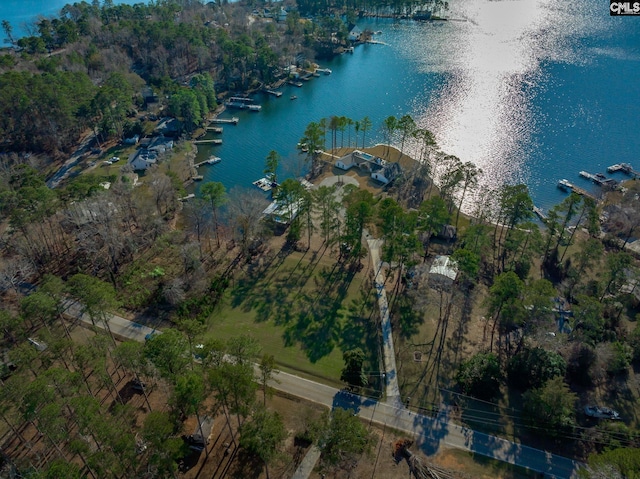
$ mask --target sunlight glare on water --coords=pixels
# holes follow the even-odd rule
[[[459,157],[463,161],[472,161],[485,172],[483,183],[493,188],[508,182],[523,181],[529,176],[526,151],[531,148],[531,135],[536,127],[535,116],[532,112],[532,96],[541,78],[540,63],[546,60],[576,61],[572,43],[585,27],[583,17],[569,16],[548,0],[531,0],[497,1],[477,0],[454,5],[450,15],[454,19],[438,29],[438,37],[417,34],[408,37],[407,55],[419,58],[418,68],[423,71],[436,71],[445,75],[448,79],[433,95],[431,102],[423,107],[416,117],[418,125],[432,130],[442,150]]]

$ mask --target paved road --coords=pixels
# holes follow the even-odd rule
[[[148,327],[111,314],[107,314],[109,328],[114,336],[119,339],[125,340],[129,339],[141,342],[144,342],[146,338],[153,334],[158,334],[161,332]],[[65,313],[70,317],[78,318],[84,323],[91,326],[93,323],[89,315],[83,313],[81,304],[68,299],[63,305],[65,309]],[[97,321],[95,325],[101,329],[107,329],[102,321]]]
[[[340,407],[354,410],[361,418],[405,432],[416,437],[418,443],[425,454],[431,455],[437,452],[442,446],[454,447],[527,468],[532,471],[544,474],[546,478],[572,478],[577,476],[577,471],[581,464],[570,459],[479,432],[457,425],[450,421],[446,409],[434,418],[414,413],[404,408],[356,395],[280,371],[274,377],[278,382],[270,385],[275,389],[330,407]]]
[[[434,454],[443,446],[456,447],[545,474],[545,478],[575,478],[581,464],[567,458],[525,446],[459,426],[450,421],[446,409],[434,418],[414,413],[403,407],[352,394],[338,389],[284,372],[276,372],[270,386],[279,391],[329,407],[340,407],[352,410],[362,418],[383,425],[389,426],[414,436],[424,453],[428,455]],[[146,336],[156,330],[114,315],[107,315],[109,327],[114,334],[122,338],[144,341]],[[82,309],[78,303],[67,301],[66,315],[78,318],[87,325],[93,325],[87,314],[82,315]],[[95,326],[106,330],[104,322],[97,322]]]
[[[300,463],[297,469],[291,479],[307,479],[310,475],[314,468],[316,463],[320,457],[321,453],[320,449],[313,444],[303,459]]]

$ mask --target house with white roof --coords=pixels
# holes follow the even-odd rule
[[[457,262],[451,259],[450,256],[443,255],[439,255],[435,257],[429,270],[430,280],[434,280],[440,282],[449,283],[449,284],[454,282],[458,273],[458,267]]]
[[[382,183],[387,184],[391,182],[401,174],[402,170],[399,163],[388,162],[383,159],[359,150],[355,150],[350,153],[342,157],[335,162],[335,167],[346,171],[355,166],[363,170],[370,172],[371,178]]]

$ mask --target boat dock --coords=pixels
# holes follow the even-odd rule
[[[211,120],[211,123],[216,124],[232,124],[236,125],[239,121],[239,118],[235,117],[229,119],[225,119],[215,118]]]
[[[297,81],[298,82],[291,80],[287,82],[289,83],[287,84],[293,85],[291,86],[302,87],[304,83]]]
[[[194,164],[194,167],[197,168],[203,165],[208,164],[212,165],[220,162],[222,159],[216,156],[212,156],[208,158],[210,159]]]
[[[636,176],[636,177],[640,176],[640,172],[634,170],[632,166],[628,163],[618,163],[620,164],[615,164],[608,167],[607,170],[610,173],[614,173],[619,171],[631,176]]]
[[[592,199],[597,200],[594,196],[585,190],[581,188],[574,185],[565,179],[561,179],[558,183],[557,187],[566,191],[572,191],[580,195],[588,197]]]
[[[533,208],[533,212],[543,221],[547,219],[547,217],[545,213],[544,213],[542,209],[534,205]]]
[[[226,101],[228,102],[225,102],[225,106],[230,108],[245,109],[256,112],[261,110],[261,105],[252,104],[243,102]]]
[[[282,91],[273,90],[269,89],[265,89],[264,92],[268,94],[272,95],[276,97],[281,97],[283,93]]]
[[[221,127],[206,127],[206,130],[215,133],[219,134],[223,133],[223,128]]]
[[[211,144],[218,145],[222,144],[222,140],[220,139],[206,139],[204,140],[195,140],[194,143],[197,144]]]
[[[611,178],[607,178],[604,174],[600,173],[594,175],[590,173],[583,170],[579,172],[580,176],[589,180],[600,186],[605,186],[614,187],[618,182]]]
[[[330,69],[326,68],[316,68],[317,73],[318,72],[325,73],[323,74],[328,75],[332,73],[332,71]]]
[[[263,191],[269,191],[273,188],[275,184],[269,179],[265,177],[260,179],[253,182],[253,185],[258,187],[259,188]]]

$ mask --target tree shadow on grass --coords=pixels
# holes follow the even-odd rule
[[[346,310],[345,319],[339,344],[342,351],[348,351],[360,347],[365,354],[365,364],[363,367],[366,371],[377,372],[380,368],[380,341],[379,314],[377,310],[377,305],[374,299],[373,290],[369,289],[368,291],[362,290],[359,297],[351,301]]]
[[[408,295],[404,294],[397,297],[394,303],[394,309],[392,317],[397,319],[394,322],[395,329],[401,338],[407,340],[419,333],[420,327],[424,322],[424,312],[420,310],[416,310],[414,302]]]
[[[315,302],[314,309],[301,309],[292,323],[286,327],[284,335],[285,345],[290,346],[298,342],[311,362],[315,362],[331,353],[339,340],[342,327],[342,317],[339,312],[341,301],[330,298],[324,298]]]
[[[342,305],[354,276],[355,272],[334,265],[331,269],[326,268],[319,272],[315,280],[316,288],[312,291],[299,293],[296,304],[292,305],[295,311],[286,327],[284,335],[285,345],[289,346],[295,343],[299,343],[311,362],[315,362],[331,353],[340,342],[344,322],[344,314],[342,310]]]
[[[291,254],[293,250],[285,244],[277,254],[273,255],[264,255],[258,258],[253,259],[247,268],[246,274],[241,278],[237,280],[232,292],[231,304],[234,308],[242,305],[245,311],[252,309],[252,300],[254,291],[258,289],[258,284],[262,282],[268,285],[278,272],[280,268],[284,263],[287,257]],[[268,277],[266,273],[270,273]]]
[[[236,455],[234,463],[231,467],[229,476],[233,478],[244,479],[256,478],[260,477],[264,469],[264,462],[256,456],[241,448],[240,448]]]

